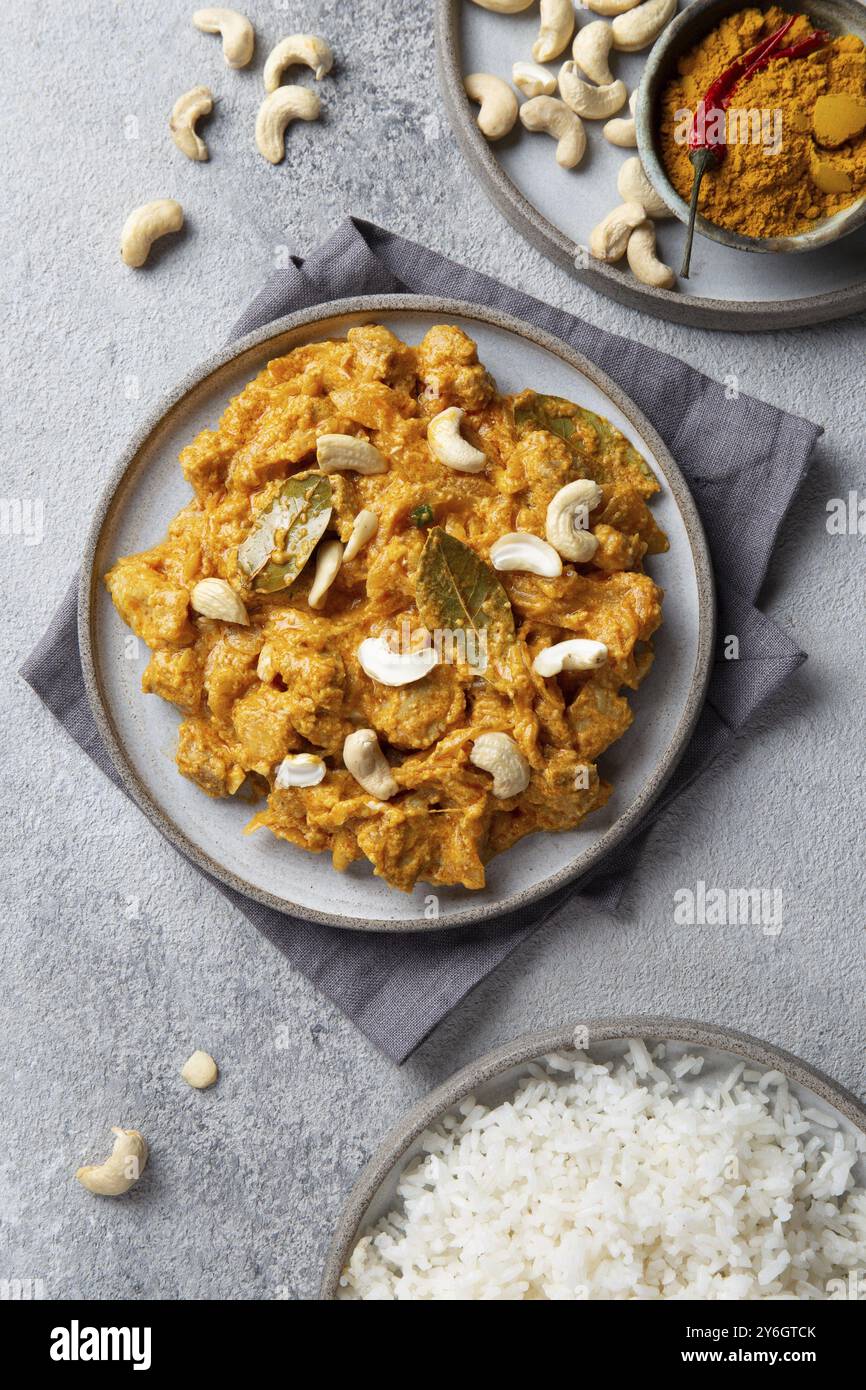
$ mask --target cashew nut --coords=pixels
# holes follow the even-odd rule
[[[275,788],[281,790],[299,787],[309,787],[319,784],[325,777],[327,768],[322,758],[307,752],[295,755],[289,755],[284,758],[276,769]]]
[[[573,59],[582,72],[595,83],[601,85],[610,85],[614,80],[608,61],[613,42],[611,26],[602,20],[596,20],[579,30],[575,38],[572,50]]]
[[[625,255],[628,239],[635,227],[645,220],[646,214],[642,204],[628,202],[613,209],[593,230],[590,236],[589,247],[590,254],[597,259],[610,263],[618,261]]]
[[[558,577],[562,572],[562,564],[559,556],[553,547],[533,534],[525,532],[513,532],[502,536],[490,549],[490,560],[495,569],[502,572],[521,571],[549,578]]]
[[[636,88],[631,94],[629,101],[629,108],[632,115],[628,118],[615,118],[607,122],[603,128],[603,135],[610,143],[623,148],[636,147],[637,141],[635,118],[637,105],[638,89]]]
[[[437,461],[456,471],[467,473],[476,473],[482,471],[486,464],[486,455],[463,438],[460,431],[465,412],[458,407],[449,407],[432,418],[428,425],[427,438],[431,452]]]
[[[643,206],[648,216],[655,219],[668,218],[674,215],[653,187],[638,156],[632,156],[624,161],[620,168],[617,183],[618,191],[624,202],[637,202]]]
[[[602,490],[592,479],[579,479],[566,485],[555,494],[547,508],[545,530],[548,541],[563,558],[581,563],[591,560],[598,546],[597,538],[588,530],[589,513],[599,505],[602,499]]]
[[[183,209],[179,203],[170,199],[160,199],[138,207],[128,216],[121,233],[121,255],[125,264],[136,269],[145,264],[154,241],[169,233],[180,231],[184,223]]]
[[[399,789],[373,729],[360,729],[347,736],[343,746],[343,759],[345,767],[366,792],[384,801],[395,795]]]
[[[481,105],[476,124],[488,140],[495,141],[505,137],[512,129],[518,116],[518,101],[513,91],[503,79],[487,73],[473,73],[464,79],[464,89],[469,100]]]
[[[423,679],[438,663],[438,656],[434,647],[427,647],[405,653],[396,651],[381,637],[362,640],[357,650],[357,657],[364,672],[374,681],[390,687],[399,687]]]
[[[587,119],[605,119],[616,113],[626,102],[628,93],[625,85],[620,79],[596,88],[585,82],[578,74],[575,61],[567,61],[561,68],[558,77],[560,92],[567,105],[579,115]]]
[[[597,669],[606,663],[608,656],[608,648],[604,643],[588,639],[570,639],[544,649],[537,655],[533,662],[533,670],[542,677],[552,677],[564,671],[580,671]]]
[[[556,79],[548,70],[536,63],[525,61],[518,61],[513,64],[512,73],[512,82],[528,99],[543,95],[552,95],[556,90]]]
[[[537,39],[532,48],[532,56],[539,63],[548,62],[558,57],[568,45],[574,31],[575,18],[572,0],[540,0],[540,31]]]
[[[493,775],[492,795],[498,799],[507,799],[521,794],[528,787],[530,779],[530,765],[510,736],[500,732],[482,733],[474,742],[469,758],[471,764]]]
[[[635,52],[651,45],[676,12],[678,0],[646,0],[630,13],[617,16],[612,23],[614,49],[627,52]]]
[[[586,0],[587,6],[593,12],[609,17],[619,15],[637,6],[641,0]]]
[[[245,605],[232,587],[224,580],[217,578],[207,578],[196,583],[190,594],[190,605],[194,611],[206,617],[247,626],[249,620]]]
[[[79,1168],[75,1174],[76,1179],[89,1191],[97,1195],[114,1196],[125,1194],[142,1175],[148,1158],[148,1145],[139,1131],[112,1127],[112,1132],[116,1137],[111,1155],[100,1165],[87,1165]]]
[[[317,438],[317,462],[322,472],[326,474],[344,471],[353,471],[364,475],[381,474],[387,470],[387,462],[378,449],[368,441],[360,437],[340,434],[324,434]]]
[[[198,86],[183,94],[175,103],[170,117],[169,128],[175,144],[189,159],[199,162],[208,161],[209,154],[206,142],[195,132],[195,125],[199,118],[208,114],[213,110],[213,95],[207,87]]]
[[[267,96],[261,104],[257,117],[255,131],[256,144],[259,151],[270,163],[277,164],[283,160],[285,152],[285,130],[289,123],[296,119],[311,121],[318,119],[321,107],[319,97],[309,89],[298,86],[288,86],[279,88]]]
[[[295,34],[283,39],[273,48],[266,61],[263,74],[265,90],[270,94],[279,87],[284,72],[289,66],[304,65],[313,70],[317,82],[330,72],[334,62],[332,49],[325,39],[312,34]]]
[[[472,0],[475,4],[490,11],[501,13],[512,14],[520,12],[528,8],[535,0]]]
[[[181,1069],[180,1075],[190,1086],[196,1089],[207,1089],[215,1084],[218,1078],[218,1068],[213,1058],[203,1050],[196,1050],[189,1058]]]
[[[561,167],[574,168],[580,163],[586,148],[586,134],[580,117],[558,98],[547,96],[538,96],[521,105],[520,116],[524,127],[531,131],[544,131],[557,139],[556,160]]]
[[[379,521],[377,513],[369,509],[363,509],[354,519],[352,530],[343,554],[343,562],[348,564],[366,546],[376,533]]]
[[[631,234],[627,246],[627,261],[634,275],[642,283],[658,288],[669,289],[674,285],[676,278],[674,271],[656,256],[656,235],[654,223],[648,220],[639,224]]]
[[[210,34],[220,33],[222,37],[223,55],[228,66],[237,69],[245,67],[250,61],[253,55],[255,38],[253,26],[247,18],[238,12],[227,8],[216,7],[197,10],[193,15],[192,22],[199,31]]]
[[[308,594],[309,608],[316,609],[323,607],[327,593],[334,581],[341,567],[343,559],[343,546],[339,540],[334,539],[321,542],[317,550],[314,579]]]

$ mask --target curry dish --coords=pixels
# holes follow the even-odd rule
[[[643,570],[644,557],[669,547],[647,504],[660,485],[644,460],[610,422],[574,404],[530,391],[501,396],[468,337],[457,326],[434,326],[416,348],[376,325],[352,328],[345,340],[312,343],[273,361],[229,404],[216,430],[204,430],[180,455],[193,495],[154,549],[118,560],[105,581],[121,617],[152,651],[141,685],[180,709],[177,768],[211,798],[241,793],[264,802],[249,824],[311,851],[330,851],[337,870],[365,857],[388,884],[409,892],[416,882],[482,888],[486,864],[528,833],[573,829],[612,794],[596,768],[599,756],[628,729],[633,716],[623,691],[636,689],[652,664],[651,636],[660,624],[662,592]]]

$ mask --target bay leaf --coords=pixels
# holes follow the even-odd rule
[[[421,555],[416,582],[416,604],[421,619],[433,636],[457,632],[472,634],[473,644],[466,643],[466,650],[472,664],[495,686],[510,686],[512,682],[512,657],[516,644],[513,612],[507,594],[494,569],[468,546],[439,527],[433,527],[429,532]]]
[[[592,430],[598,442],[599,452],[593,454],[591,461],[595,480],[600,483],[621,481],[630,485],[643,497],[649,497],[660,490],[660,486],[650,466],[625,436],[607,419],[566,399],[527,391],[517,398],[514,409],[515,421],[520,434],[529,429],[544,429],[562,438],[579,458],[584,458],[581,443],[582,428]]]
[[[238,565],[241,570],[253,579],[253,588],[260,592],[274,592],[289,587],[300,574],[329,523],[333,500],[330,480],[320,472],[295,475],[285,482],[271,507],[259,515],[251,533],[238,549]],[[279,563],[272,561],[279,533],[280,549],[287,558]]]

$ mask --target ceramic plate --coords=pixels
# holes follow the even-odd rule
[[[333,1239],[326,1262],[320,1297],[331,1301],[336,1295],[340,1274],[357,1242],[392,1208],[401,1174],[420,1152],[420,1138],[426,1129],[471,1094],[483,1105],[497,1105],[512,1096],[529,1066],[549,1054],[572,1048],[577,1023],[588,1031],[589,1043],[586,1049],[594,1060],[605,1063],[624,1054],[630,1038],[640,1038],[652,1045],[665,1041],[668,1061],[684,1054],[703,1054],[706,1063],[696,1085],[727,1077],[739,1062],[764,1071],[781,1070],[800,1103],[829,1116],[832,1124],[861,1139],[866,1133],[866,1110],[859,1100],[836,1082],[789,1053],[743,1033],[687,1020],[646,1017],[578,1021],[568,1027],[525,1035],[468,1065],[431,1093],[390,1130],[351,1191]],[[862,1157],[854,1170],[860,1184],[866,1182],[866,1163]],[[827,1129],[815,1129],[827,1139]]]
[[[182,384],[123,457],[94,520],[83,567],[79,619],[81,653],[87,687],[97,722],[126,788],[168,839],[216,878],[254,899],[306,919],[354,929],[422,930],[479,922],[543,897],[586,871],[635,826],[677,765],[702,706],[711,658],[714,614],[711,570],[700,520],[681,474],[649,422],[603,373],[559,342],[517,320],[458,302],[390,297],[343,301],[284,319],[222,351]],[[573,833],[532,835],[492,862],[483,892],[437,887],[439,917],[430,919],[427,887],[421,885],[409,896],[390,888],[359,862],[342,875],[332,869],[330,855],[311,854],[264,833],[242,835],[251,807],[234,799],[212,800],[177,773],[173,758],[179,716],[172,706],[139,690],[149,650],[128,633],[100,580],[119,556],[148,548],[163,536],[168,522],[190,496],[177,461],[181,448],[206,426],[215,426],[227,402],[272,359],[307,341],[341,337],[355,324],[379,321],[413,344],[435,323],[457,323],[478,341],[480,356],[506,393],[527,387],[566,397],[611,419],[649,460],[663,485],[652,510],[670,538],[670,552],[652,559],[649,572],[667,593],[654,668],[633,700],[636,722],[602,759],[602,769],[616,789],[608,804]]]
[[[866,309],[866,227],[825,248],[794,256],[749,254],[697,236],[690,278],[671,291],[653,289],[636,281],[624,262],[609,267],[590,258],[585,250],[592,228],[620,201],[615,182],[622,160],[637,151],[617,149],[602,137],[602,121],[587,121],[588,149],[578,169],[564,171],[555,162],[553,141],[544,135],[528,133],[518,122],[510,135],[492,145],[480,134],[475,119],[478,109],[465,99],[463,76],[474,71],[492,72],[510,82],[513,61],[529,58],[538,29],[537,6],[515,15],[491,12],[468,0],[437,0],[437,51],[441,87],[452,126],[468,163],[497,207],[529,241],[584,282],[626,304],[664,318],[701,327],[754,331],[816,323]],[[672,218],[657,224],[660,257],[676,268],[681,262],[685,228]],[[612,70],[631,90],[639,85],[649,50],[634,54],[612,53]],[[845,26],[866,38],[866,8],[855,0],[837,0]],[[570,47],[547,66],[553,75],[571,54]],[[600,16],[578,8],[578,27]]]

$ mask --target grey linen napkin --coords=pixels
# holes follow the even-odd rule
[[[485,927],[402,935],[358,933],[303,922],[249,900],[213,879],[209,881],[384,1053],[400,1064],[464,996],[546,920],[569,920],[597,909],[614,910],[637,861],[650,824],[711,762],[762,703],[776,692],[805,658],[792,639],[755,605],[780,526],[805,473],[820,427],[744,395],[729,400],[723,387],[675,358],[611,334],[369,223],[351,218],[314,254],[274,273],[233,329],[233,340],[293,311],[347,296],[408,292],[460,299],[490,306],[524,319],[558,337],[602,367],[648,415],[686,476],[701,514],[713,556],[718,595],[719,633],[739,636],[739,661],[716,659],[706,704],[686,754],[638,833],[607,858],[591,879]],[[22,675],[83,750],[116,785],[121,785],[97,733],[84,689],[77,643],[75,587],[68,592],[47,633],[22,667]]]

